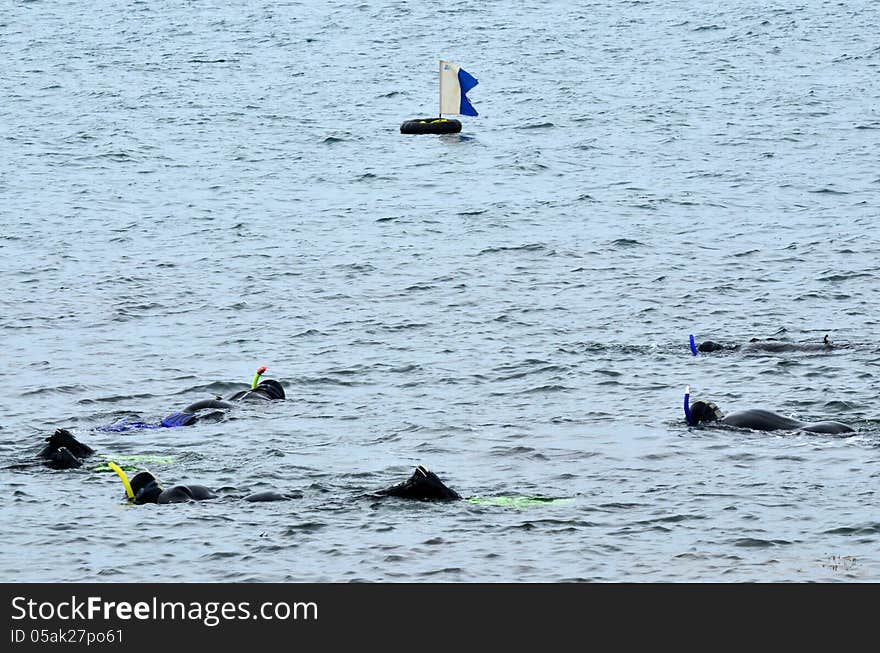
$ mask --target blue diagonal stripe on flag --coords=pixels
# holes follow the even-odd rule
[[[478,84],[478,80],[452,62],[440,61],[440,114],[458,114],[470,116],[478,116],[478,113],[465,94]]]

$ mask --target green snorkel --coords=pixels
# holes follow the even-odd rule
[[[256,389],[256,388],[263,373],[267,371],[267,366],[260,366],[257,370],[253,378],[251,385],[251,389]]]

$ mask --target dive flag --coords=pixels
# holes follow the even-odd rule
[[[440,61],[440,114],[458,114],[470,116],[478,116],[477,112],[469,102],[466,93],[478,84],[478,80],[462,69],[456,63],[445,61]]]

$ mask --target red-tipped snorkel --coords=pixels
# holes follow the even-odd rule
[[[690,386],[686,384],[685,390],[683,406],[685,415],[687,422],[690,426],[696,426],[696,423],[693,418],[690,411],[689,401],[690,393]]]
[[[267,366],[260,366],[257,370],[253,378],[251,385],[251,390],[256,388],[263,373],[267,371]]]
[[[689,344],[691,352],[692,352],[693,356],[697,356],[698,352],[693,334],[689,334]]]

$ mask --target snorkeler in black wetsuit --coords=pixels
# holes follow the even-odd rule
[[[129,481],[124,471],[116,463],[108,462],[109,466],[121,479],[125,488],[127,500],[137,505],[148,504],[168,504],[213,499],[218,497],[210,489],[202,485],[176,485],[166,489],[161,486],[153,474],[147,471],[139,472]],[[261,502],[286,500],[302,497],[297,493],[283,493],[275,491],[264,491],[246,496],[242,499],[249,502]]]
[[[700,400],[690,403],[690,392],[689,387],[685,390],[684,403],[684,410],[687,423],[693,427],[705,423],[711,424],[715,423],[728,426],[763,431],[786,430],[797,430],[816,433],[833,434],[851,433],[855,430],[849,425],[835,421],[804,422],[763,409],[749,409],[737,411],[725,416],[714,402],[704,400]]]
[[[286,398],[283,386],[276,380],[268,379],[260,381],[260,376],[266,371],[266,367],[262,365],[257,371],[249,389],[237,392],[227,399],[216,398],[200,400],[179,411],[175,412],[161,420],[158,424],[124,419],[107,426],[99,427],[98,430],[116,432],[144,429],[169,428],[192,425],[201,420],[215,419],[223,415],[223,411],[233,408],[238,404],[259,401],[267,401],[282,400]]]
[[[760,351],[773,353],[802,351],[807,352],[829,351],[844,346],[833,343],[826,334],[821,342],[795,342],[773,338],[762,339],[758,338],[751,338],[746,344],[724,344],[709,340],[696,344],[691,335],[691,350],[695,356],[697,352],[708,353],[722,351]]]
[[[570,497],[513,496],[471,497],[464,498],[448,487],[432,472],[420,464],[409,479],[393,486],[361,497],[396,498],[408,500],[449,502],[463,500],[474,505],[489,506],[504,506],[520,508],[541,505],[566,503],[572,501]],[[124,471],[114,463],[109,462],[108,466],[119,475],[125,487],[127,501],[138,505],[150,503],[165,504],[190,502],[218,498],[209,488],[201,485],[177,485],[164,490],[150,472],[140,472],[129,481]],[[299,492],[264,491],[246,496],[243,500],[251,502],[267,502],[303,498]]]
[[[426,501],[430,500],[445,501],[452,501],[462,499],[459,494],[446,486],[436,475],[420,464],[409,479],[403,482],[375,493],[377,496],[401,498]]]
[[[68,429],[57,429],[52,436],[46,438],[47,445],[36,456],[43,460],[45,465],[53,469],[67,469],[78,468],[83,465],[83,459],[93,454],[94,450],[78,441]]]
[[[170,428],[178,426],[187,426],[207,417],[219,415],[219,411],[234,408],[237,404],[261,401],[285,400],[284,389],[280,382],[270,379],[257,382],[266,369],[264,365],[256,372],[251,388],[234,393],[227,400],[211,399],[198,401],[167,417],[157,424],[123,420],[112,425],[100,427],[96,430],[113,432],[141,429]],[[36,455],[48,467],[55,469],[69,469],[78,468],[83,465],[83,459],[93,454],[94,450],[77,440],[69,430],[60,428],[46,439],[47,445]],[[206,413],[209,408],[217,410]]]
[[[161,424],[166,427],[177,426],[189,426],[206,417],[213,416],[218,413],[198,414],[207,409],[227,410],[235,407],[235,403],[244,403],[260,401],[285,400],[285,395],[283,387],[277,380],[268,379],[262,381],[255,387],[235,393],[226,400],[216,399],[200,400],[188,406],[181,411],[174,413],[162,420]]]
[[[201,485],[177,485],[164,490],[153,475],[148,471],[139,472],[129,482],[123,470],[111,462],[110,467],[120,476],[126,489],[126,493],[129,501],[138,505],[150,503],[165,504],[207,500],[218,497],[208,488]],[[426,501],[430,500],[449,501],[461,499],[458,493],[445,486],[436,475],[420,465],[408,480],[386,489],[376,492],[376,496],[401,498]],[[272,491],[266,491],[244,497],[245,501],[255,502],[276,501],[299,497],[300,496]]]

